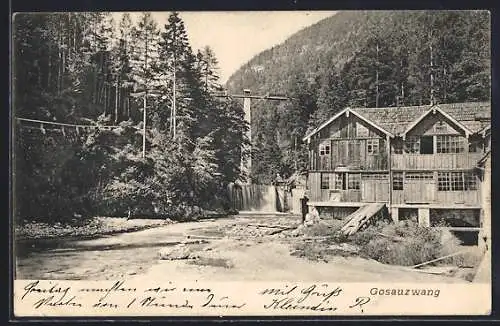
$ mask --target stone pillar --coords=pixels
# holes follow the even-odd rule
[[[390,210],[391,212],[391,217],[394,223],[397,223],[399,220],[399,208],[392,207]]]
[[[430,209],[428,208],[418,208],[418,224],[421,226],[426,227],[430,227]]]
[[[250,95],[251,91],[249,89],[245,89],[244,91],[244,95],[249,97],[245,97],[244,96],[243,102],[243,106],[245,118],[245,120],[248,124],[249,128],[247,133],[247,137],[250,143],[251,144],[251,100]],[[246,160],[242,160],[241,165],[241,170],[244,175],[249,176],[251,171],[251,157],[250,153],[248,157]],[[251,146],[250,144],[250,148],[245,148],[251,152]]]

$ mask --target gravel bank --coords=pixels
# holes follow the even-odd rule
[[[95,217],[83,223],[77,224],[69,224],[57,223],[51,224],[40,222],[30,222],[24,223],[15,227],[15,236],[16,240],[31,239],[48,239],[64,237],[89,237],[137,231],[174,223],[174,221],[161,219],[132,219],[109,217]]]

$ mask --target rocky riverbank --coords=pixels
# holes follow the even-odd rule
[[[132,232],[165,225],[176,223],[169,219],[131,219],[111,217],[95,217],[80,223],[55,223],[51,224],[42,222],[26,222],[15,226],[15,236],[16,240],[31,239],[48,239],[66,237],[92,237],[102,235],[106,235],[119,233]]]

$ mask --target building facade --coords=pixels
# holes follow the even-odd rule
[[[309,143],[309,167],[307,185],[311,206],[354,209],[367,203],[376,202],[386,202],[395,221],[413,216],[424,226],[437,226],[447,218],[446,224],[459,227],[479,227],[479,214],[481,206],[481,189],[480,175],[476,168],[479,161],[489,149],[489,130],[491,123],[490,103],[477,102],[404,107],[374,108],[346,108],[307,134],[303,139]]]

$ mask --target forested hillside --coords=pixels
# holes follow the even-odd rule
[[[226,185],[238,178],[240,171],[240,149],[247,128],[241,104],[228,99],[215,98],[210,94],[220,90],[217,72],[217,61],[210,47],[196,53],[190,47],[184,24],[177,13],[172,13],[163,26],[158,26],[149,13],[142,13],[135,25],[129,14],[121,14],[119,21],[113,21],[113,15],[102,13],[46,13],[40,14],[18,14],[14,17],[13,36],[13,99],[15,216],[19,218],[53,220],[72,219],[78,216],[144,214],[179,217],[187,214],[195,207],[212,209],[227,208]]]
[[[484,101],[490,99],[490,13],[483,11],[349,11],[338,13],[296,33],[283,43],[261,53],[244,65],[229,79],[227,86],[230,92],[239,92],[247,87],[257,94],[286,94],[294,99],[287,102],[253,101],[252,134],[254,153],[252,177],[256,182],[270,183],[277,172],[286,177],[298,169],[305,169],[306,153],[301,140],[306,131],[345,107],[378,107],[471,101]]]

